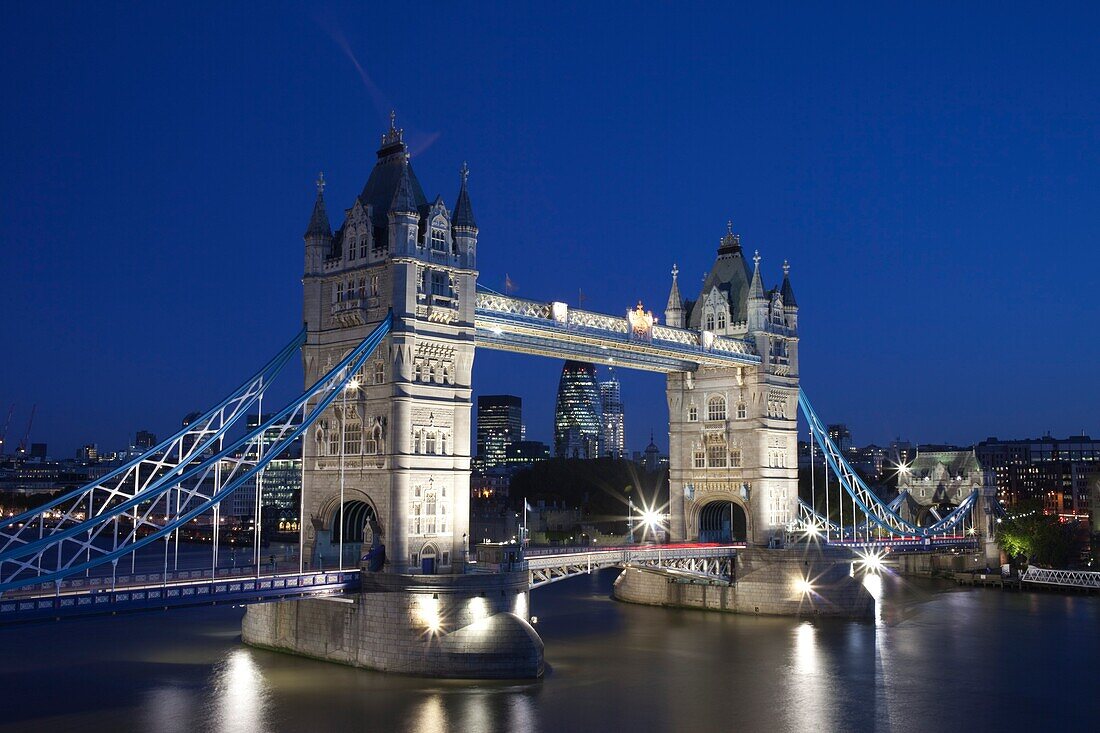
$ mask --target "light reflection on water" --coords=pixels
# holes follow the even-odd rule
[[[442,681],[375,673],[242,646],[239,639],[240,611],[226,608],[188,610],[0,629],[0,645],[11,662],[0,666],[1,731],[49,730],[241,733],[339,731],[545,731],[602,729],[751,731],[1020,729],[1089,728],[1100,707],[1091,684],[1100,636],[1081,632],[1100,626],[1100,598],[971,590],[886,574],[863,581],[877,601],[875,622],[772,618],[641,607],[617,603],[608,598],[614,573],[605,571],[547,587],[532,594],[530,604],[546,644],[547,678],[531,683]],[[1028,699],[1073,699],[1074,706],[1020,706],[1021,683],[1026,681]],[[982,698],[983,705],[948,704],[949,695],[964,693]],[[1064,674],[1042,674],[1055,660]]]

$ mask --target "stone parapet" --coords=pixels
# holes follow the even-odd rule
[[[543,671],[543,642],[528,622],[527,576],[525,572],[490,575],[448,575],[426,576],[364,573],[362,589],[356,596],[249,605],[242,623],[242,639],[251,645],[374,670],[436,677],[520,679],[540,677]]]

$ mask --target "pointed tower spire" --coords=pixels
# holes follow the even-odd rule
[[[754,264],[754,270],[748,296],[749,299],[767,300],[763,288],[760,274],[759,265],[761,258],[757,249],[754,254],[753,260]]]
[[[740,236],[734,233],[732,227],[732,220],[727,220],[727,233],[721,238],[718,250],[718,255],[739,253],[741,251]]]
[[[306,231],[303,235],[307,238],[312,237],[326,237],[331,238],[332,234],[328,218],[323,195],[325,185],[324,174],[321,172],[316,182],[317,190],[317,195],[311,217]]]
[[[797,304],[789,278],[790,267],[789,262],[785,260],[783,265],[784,279],[782,284],[780,293],[783,303],[785,309],[797,308]]]
[[[671,327],[684,328],[683,301],[678,285],[678,275],[679,271],[678,267],[675,263],[671,271],[672,277],[672,284],[665,311],[665,323]]]
[[[413,185],[410,178],[410,170],[407,160],[401,166],[401,172],[390,207],[389,211],[393,213],[406,213],[415,214],[418,212],[418,208],[413,190]]]
[[[459,194],[454,208],[453,225],[456,229],[460,228],[475,229],[477,228],[467,187],[467,183],[469,174],[469,168],[465,161],[460,171],[461,181]]]

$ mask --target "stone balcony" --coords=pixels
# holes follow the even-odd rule
[[[355,298],[342,300],[332,304],[330,312],[334,320],[344,327],[364,325],[367,321],[367,302],[363,299]]]

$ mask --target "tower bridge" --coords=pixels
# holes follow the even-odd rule
[[[247,642],[370,667],[434,674],[537,675],[541,670],[541,642],[527,622],[528,590],[600,565],[660,565],[664,570],[734,578],[732,551],[756,580],[744,583],[737,605],[768,595],[749,587],[778,588],[776,613],[800,612],[810,591],[797,557],[760,550],[802,540],[829,550],[817,554],[823,576],[851,555],[830,546],[934,542],[989,543],[995,499],[977,486],[950,510],[919,523],[876,495],[848,465],[799,387],[799,310],[786,262],[781,285],[765,288],[759,252],[748,258],[731,223],[720,240],[714,263],[695,299],[682,296],[675,266],[662,322],[640,304],[615,316],[496,293],[477,284],[478,231],[464,165],[453,209],[424,195],[399,128],[391,121],[368,179],[334,232],[329,221],[322,177],[304,238],[303,332],[238,389],[185,429],[103,478],[24,514],[0,520],[0,613],[73,613],[117,603],[186,604],[202,597],[271,602],[248,607],[243,628]],[[627,557],[632,550],[589,552],[577,557],[533,558],[523,570],[490,574],[470,572],[471,372],[477,347],[603,363],[666,373],[670,452],[669,536],[680,547],[656,551],[660,558]],[[220,504],[236,490],[259,481],[266,464],[300,438],[303,460],[298,568],[257,570],[255,580],[223,580],[218,535]],[[291,356],[300,350],[306,386],[298,398],[235,441],[229,432],[262,398]],[[214,531],[210,562],[197,576],[179,577],[180,528],[212,514]],[[797,459],[799,410],[828,477],[823,488],[799,500]],[[702,536],[744,527],[746,547],[718,551],[690,546]],[[136,558],[163,551],[163,566],[155,581],[136,580]],[[636,576],[626,592],[644,595],[651,576]],[[354,629],[355,640],[322,638],[333,628]],[[350,605],[306,598],[345,592]],[[254,566],[260,567],[258,520]],[[486,655],[468,653],[473,638]],[[736,607],[728,593],[720,608]]]

